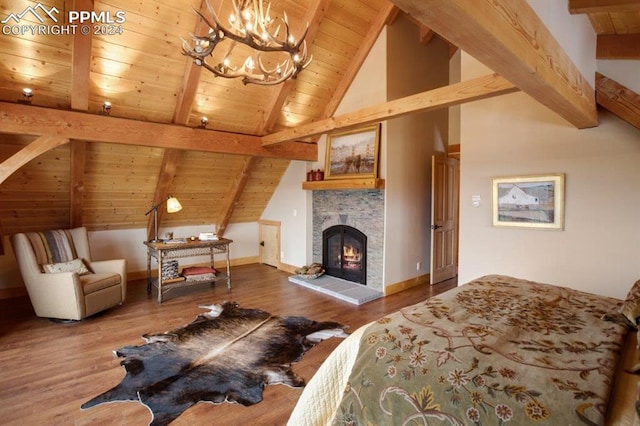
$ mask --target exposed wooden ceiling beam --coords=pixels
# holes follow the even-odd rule
[[[185,69],[183,75],[183,81],[178,94],[178,99],[174,110],[173,123],[184,125],[188,124],[193,104],[197,91],[202,67],[198,66],[190,58],[186,60]],[[179,160],[181,156],[181,150],[173,148],[168,148],[164,150],[163,157],[159,172],[154,195],[153,205],[156,205],[165,200],[169,194],[169,190],[173,181]],[[200,16],[197,20],[193,34],[202,34],[208,32],[209,27]],[[147,239],[150,239],[155,226],[155,219],[153,215],[149,215],[147,222]],[[158,227],[161,223],[164,215],[164,209],[158,210]],[[200,12],[205,14],[205,0],[202,0],[200,7]],[[217,9],[219,12],[219,4]]]
[[[594,90],[525,0],[392,0],[397,6],[434,31],[513,83],[522,90],[578,128],[597,126],[597,113]]]
[[[381,9],[376,18],[371,24],[368,32],[363,42],[361,43],[358,51],[351,61],[331,99],[326,106],[323,114],[323,118],[328,118],[333,116],[339,105],[352,83],[365,60],[370,52],[382,30],[385,26],[396,18],[399,12],[398,8],[389,2],[386,6]]]
[[[250,176],[251,172],[255,166],[257,159],[254,157],[249,157],[244,160],[242,171],[236,177],[229,197],[226,197],[226,200],[221,210],[222,216],[219,220],[216,231],[218,236],[223,236],[230,220],[233,212],[245,188]]]
[[[569,12],[573,14],[598,13],[609,13],[618,12],[637,11],[640,7],[640,0],[569,0]]]
[[[156,190],[154,195],[153,206],[158,205],[164,202],[169,194],[169,190],[174,179],[178,163],[180,159],[182,151],[177,149],[167,149],[164,153],[163,159],[156,185]],[[154,231],[155,223],[154,217],[150,213],[147,228],[147,240],[151,239]],[[166,209],[158,208],[158,224],[160,224],[165,213]]]
[[[378,37],[385,26],[389,24],[395,20],[399,13],[399,9],[389,2],[386,6],[381,9],[376,18],[369,27],[369,31],[364,40],[360,45],[358,51],[354,57],[350,62],[331,99],[327,104],[322,116],[326,119],[330,119],[337,109],[356,76],[359,70],[369,54]],[[320,136],[322,132],[307,136]],[[282,141],[271,142],[278,145]],[[275,134],[283,134],[283,131]],[[265,145],[271,145],[268,141]],[[264,138],[272,137],[268,135]],[[308,124],[313,126],[313,123]]]
[[[243,169],[233,185],[225,195],[226,202],[222,205],[221,212],[221,217],[217,220],[218,227],[217,231],[219,236],[223,236],[227,226],[232,216],[238,201],[251,175],[252,170],[257,161],[255,157],[249,157],[244,160]],[[263,119],[259,120],[255,129],[255,134],[263,135],[272,131],[282,111],[282,106],[293,89],[296,81],[288,80],[280,85],[266,107]],[[320,0],[312,3],[311,7],[307,12],[306,16],[303,22],[310,22],[306,37],[307,44],[311,45],[319,30],[322,21],[331,1],[332,0]],[[303,28],[299,28],[297,32],[302,34]]]
[[[1,218],[0,219],[0,255],[4,255],[5,254],[4,243],[4,231]]]
[[[84,180],[86,165],[86,146],[87,142],[78,140],[71,141],[70,156],[70,162],[69,166],[70,170],[69,188],[70,204],[69,219],[71,228],[82,226],[83,224],[82,218],[84,206]]]
[[[86,158],[86,141],[72,140],[70,147],[70,211],[69,216],[71,229],[83,225],[82,214],[83,214],[84,186],[84,181]]]
[[[431,40],[436,34],[434,31],[424,25],[420,24],[419,25],[419,33],[420,43],[425,46],[428,45]]]
[[[388,102],[380,105],[366,108],[339,116],[310,123],[263,137],[263,144],[271,145],[323,134],[331,131],[369,124],[413,113],[430,111],[518,91],[514,85],[502,77],[496,74],[489,75],[424,92]]]
[[[597,100],[598,104],[634,126],[640,129],[640,95],[622,85],[599,73],[596,73],[596,86]]]
[[[2,184],[8,177],[25,164],[42,154],[52,149],[69,142],[69,139],[61,136],[51,135],[44,136],[41,136],[30,143],[15,154],[10,157],[0,164],[0,184]]]
[[[202,67],[196,65],[192,58],[187,58],[183,78],[183,82],[180,89],[173,118],[173,122],[177,124],[182,124],[187,125],[197,91],[199,83]],[[193,34],[206,34],[209,30],[208,24],[199,15]],[[207,9],[205,2],[207,0],[202,0],[199,9],[200,13],[205,14]],[[220,8],[220,1],[215,9],[219,14]]]
[[[431,41],[433,37],[437,35],[432,29],[423,24],[418,21],[411,15],[406,15],[406,18],[417,26],[419,30],[419,36],[420,44],[427,45]]]
[[[418,21],[410,15],[406,15],[408,19],[418,26],[420,34],[419,36],[421,45],[427,45],[432,40],[434,36],[437,36],[443,40],[448,44],[449,48],[449,58],[452,58],[459,48],[441,36],[428,27]]]
[[[284,84],[280,85],[276,95],[270,101],[265,109],[266,113],[262,120],[259,121],[255,134],[262,135],[272,132],[275,125],[279,117],[282,113],[282,107],[288,96],[295,86],[295,81],[287,80]],[[331,2],[331,0],[319,0],[312,3],[311,9],[309,9],[303,22],[309,22],[309,26],[306,38],[308,47],[310,46],[317,35],[318,31]],[[297,33],[301,33],[305,29],[300,28]]]
[[[0,102],[0,130],[5,133],[40,135],[53,135],[69,139],[76,139],[96,142],[113,143],[212,152],[309,161],[317,161],[317,146],[313,144],[295,142],[273,147],[263,147],[260,137],[219,131],[189,128],[184,126],[146,122],[121,118],[63,110],[59,110],[15,103]]]
[[[88,111],[89,107],[89,87],[91,68],[92,40],[92,33],[84,34],[78,30],[73,36],[72,59],[71,108],[75,110]],[[71,145],[70,168],[70,201],[69,224],[72,228],[82,226],[83,198],[84,184],[86,141],[73,141]],[[72,0],[72,10],[90,12],[94,11],[94,0]]]
[[[640,59],[640,34],[621,34],[617,35],[598,35],[596,49],[596,59],[618,59],[635,60]]]

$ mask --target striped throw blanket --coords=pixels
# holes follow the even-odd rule
[[[67,262],[77,258],[77,254],[71,234],[68,230],[50,230],[50,231],[26,233],[36,256],[37,261],[39,265]]]

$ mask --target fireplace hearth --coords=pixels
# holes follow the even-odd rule
[[[323,249],[323,264],[326,274],[354,282],[366,285],[366,272],[367,236],[357,229],[346,225],[336,225],[328,228],[323,231],[322,243]]]

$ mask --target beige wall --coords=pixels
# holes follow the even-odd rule
[[[431,257],[430,217],[431,213],[431,156],[436,153],[445,153],[448,140],[448,114],[446,110],[416,114],[389,120],[386,125],[386,158],[384,285],[391,285],[429,273]],[[401,15],[387,30],[388,44],[386,65],[388,71],[387,100],[393,100],[447,85],[449,79],[448,44],[436,37],[426,46],[420,45],[418,28]]]
[[[433,113],[412,115],[382,123],[379,176],[385,179],[385,228],[384,285],[395,284],[429,272],[430,260],[430,230],[431,155],[436,152],[445,152],[448,133],[448,112],[444,110]],[[401,16],[390,26],[383,30],[334,115],[343,114],[448,84],[448,45],[439,39],[434,39],[427,47],[420,45],[417,26]],[[285,174],[264,215],[264,219],[281,220],[283,224],[282,247],[291,246],[291,240],[295,240],[297,251],[285,253],[285,262],[298,266],[318,259],[311,259],[312,226],[309,218],[305,241],[300,234],[285,233],[285,223],[289,222],[293,200],[300,200],[295,191],[286,192],[283,188],[299,188],[305,177],[295,162],[289,167],[299,171]],[[324,168],[326,143],[324,136],[318,142],[318,161],[308,164],[309,169]],[[306,213],[311,218],[312,210],[309,202]],[[311,192],[299,190],[310,200]],[[417,269],[418,261],[422,266]]]
[[[623,299],[631,286],[640,276],[640,148],[640,130],[604,111],[599,111],[599,127],[578,130],[522,92],[462,106],[460,122],[461,144],[460,253],[459,281],[463,283],[484,274],[500,273],[574,288]],[[492,227],[491,204],[491,177],[542,173],[566,173],[565,226],[564,231],[556,231]],[[596,70],[639,92],[640,61],[594,61],[595,35],[586,15],[569,15],[566,4],[552,0],[536,0],[529,3],[588,81],[593,82]],[[464,52],[461,57],[461,79],[465,80],[491,72]],[[480,207],[472,207],[471,198],[475,194],[482,198]]]
[[[574,288],[623,299],[634,281],[640,278],[640,148],[640,130],[601,110],[600,123],[596,128],[578,130],[522,92],[465,105],[461,109],[461,137],[462,141],[460,219],[460,283],[485,274],[500,273]],[[557,231],[492,227],[491,206],[491,178],[496,176],[533,174],[566,173],[565,230]],[[488,71],[467,55],[462,55],[463,80]],[[481,195],[481,207],[471,207],[472,195]]]
[[[307,170],[325,169],[326,135],[318,139],[318,160],[314,162],[306,162],[292,161],[287,171],[280,182],[261,218],[265,220],[273,220],[282,222],[281,237],[282,255],[281,262],[298,267],[319,260],[313,258],[312,244],[313,238],[312,213],[312,191],[302,190],[301,184],[306,178]],[[387,72],[384,66],[387,48],[387,30],[383,29],[377,40],[334,115],[339,115],[355,111],[368,106],[377,105],[386,102]],[[380,175],[383,179],[386,175],[385,160],[386,134],[384,128],[381,134]],[[293,210],[296,210],[297,217],[293,217]]]
[[[435,152],[445,152],[448,130],[447,111],[443,110],[434,113],[413,115],[383,123],[381,134],[379,176],[385,179],[385,226],[384,285],[395,284],[429,272],[430,260],[430,230],[431,155]],[[339,115],[448,84],[448,45],[439,39],[434,39],[427,47],[420,45],[418,28],[404,17],[399,17],[393,25],[384,29],[334,115]],[[308,226],[304,242],[300,233],[285,233],[285,224],[291,221],[292,202],[302,206],[297,192],[302,192],[309,201],[312,192],[299,190],[285,191],[285,188],[299,188],[306,176],[294,161],[285,175],[263,215],[263,219],[281,220],[283,224],[282,244],[285,251],[285,263],[299,266],[319,259],[311,259],[312,227],[310,221],[312,210],[309,202],[306,210]],[[326,143],[326,138],[322,137],[318,144],[318,161],[309,164],[308,169],[324,168]],[[295,240],[295,252],[285,248],[292,245]],[[420,269],[416,268],[418,261],[421,265]]]

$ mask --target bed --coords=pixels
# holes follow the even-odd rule
[[[639,424],[635,408],[637,377],[625,372],[620,364],[621,360],[634,364],[638,361],[634,333],[629,333],[640,315],[640,280],[633,286],[626,301],[604,297],[571,289],[499,275],[488,275],[417,304],[406,307],[358,329],[336,348],[308,383],[290,417],[288,425],[326,425],[482,424],[599,425],[618,423]],[[622,381],[624,389],[617,388]]]

